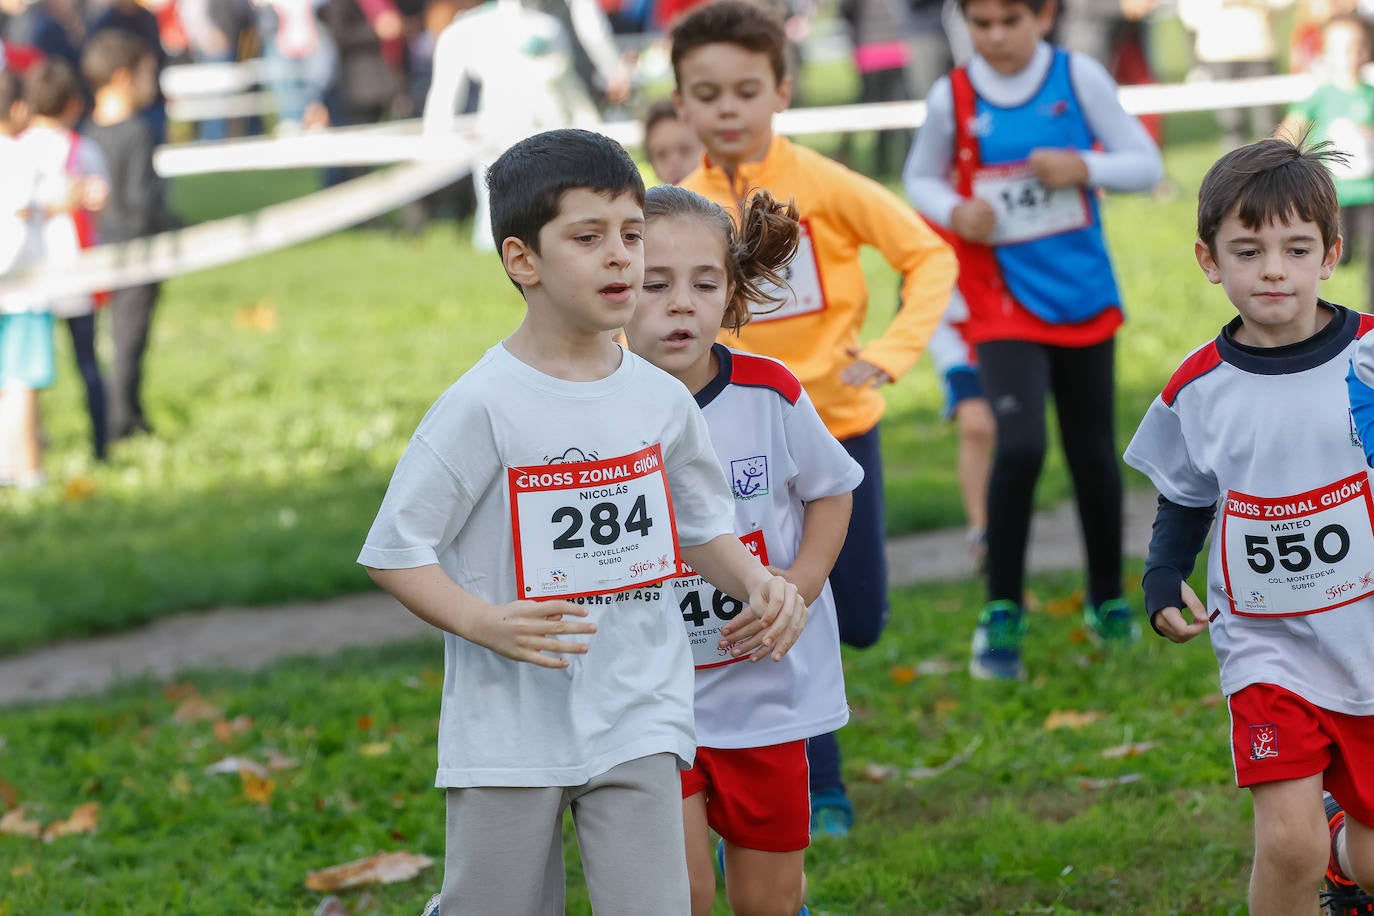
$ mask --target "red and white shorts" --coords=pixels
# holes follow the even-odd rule
[[[809,772],[805,740],[757,748],[728,749],[698,748],[693,767],[681,773],[683,799],[705,791],[708,825],[729,842],[745,848],[774,852],[789,852],[807,848],[810,842]]]
[[[1324,709],[1279,686],[1264,683],[1249,685],[1228,698],[1231,719],[1232,747],[1237,783],[1240,787],[1323,774],[1323,784],[1349,816],[1363,824],[1374,826],[1374,739],[1374,716],[1354,716]]]

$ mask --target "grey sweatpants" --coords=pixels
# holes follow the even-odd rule
[[[690,916],[690,895],[686,866],[680,779],[675,755],[664,753],[628,761],[578,787],[448,788],[445,872],[440,905],[440,916],[564,916],[565,880],[561,832],[563,813],[571,807],[591,903],[595,916]]]

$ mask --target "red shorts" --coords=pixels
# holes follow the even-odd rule
[[[1374,759],[1374,716],[1354,716],[1319,708],[1292,692],[1272,684],[1251,684],[1228,698],[1232,727],[1232,749],[1238,787],[1323,775],[1323,784],[1351,818],[1374,827],[1374,767],[1368,762]]]
[[[693,768],[681,772],[683,799],[705,791],[708,825],[729,842],[745,848],[773,852],[789,852],[807,848],[810,842],[809,770],[804,739],[782,744],[757,748],[729,749],[698,748]]]

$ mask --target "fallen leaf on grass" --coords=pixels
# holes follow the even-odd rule
[[[17,807],[0,816],[0,834],[25,837],[38,837],[41,832],[41,825],[37,822],[28,820],[22,807]]]
[[[889,673],[891,679],[895,684],[902,685],[908,684],[915,680],[917,673],[913,667],[905,665],[893,665]]]
[[[949,771],[967,762],[982,742],[981,736],[977,736],[961,751],[955,754],[943,763],[934,767],[916,766],[904,770],[897,766],[872,763],[867,764],[865,768],[865,777],[874,782],[884,782],[896,779],[902,779],[910,781],[929,779]]]
[[[1157,746],[1157,742],[1147,741],[1145,742],[1127,743],[1102,750],[1101,755],[1108,759],[1115,759],[1138,756]]]
[[[1083,712],[1072,710],[1053,710],[1046,719],[1043,726],[1047,730],[1054,730],[1062,728],[1082,728],[1104,717],[1105,713],[1095,710]]]
[[[96,802],[88,802],[76,807],[67,819],[57,821],[49,825],[43,832],[42,837],[45,842],[51,842],[58,837],[90,833],[95,832],[100,804]]]
[[[381,756],[389,753],[391,749],[391,743],[383,741],[364,744],[359,747],[359,752],[362,756],[371,757]]]
[[[236,314],[234,324],[239,329],[267,333],[275,330],[278,323],[277,309],[270,299],[264,299],[255,304],[241,307]]]
[[[63,489],[63,499],[68,502],[78,502],[95,495],[98,491],[98,486],[93,478],[83,475],[79,475],[67,481]]]
[[[18,796],[17,790],[3,779],[0,777],[0,808],[8,809],[17,806]],[[4,744],[0,741],[0,748]]]
[[[265,752],[267,770],[272,771],[280,771],[297,767],[300,763],[295,759],[284,756],[280,751],[269,747]]]
[[[32,873],[33,869],[32,862],[27,861],[10,869],[10,874],[14,877],[21,877]]]
[[[1045,612],[1048,617],[1055,618],[1064,618],[1078,615],[1084,608],[1084,594],[1080,591],[1063,598],[1048,599],[1045,603]]]
[[[918,663],[915,667],[916,673],[923,676],[939,676],[963,670],[963,665],[942,657],[934,657]]]
[[[216,719],[213,726],[214,736],[223,744],[231,743],[234,735],[243,733],[251,728],[254,722],[248,715],[241,715],[231,720],[221,717]]]
[[[185,796],[190,794],[191,788],[189,781],[184,771],[178,771],[173,778],[170,786],[171,790],[174,794]]]
[[[946,715],[959,709],[961,705],[960,701],[950,698],[944,698],[936,701],[934,705],[934,712],[938,715]]]
[[[246,770],[257,776],[267,778],[267,769],[249,757],[231,756],[206,766],[204,772],[211,775],[239,773]]]
[[[305,879],[306,889],[319,892],[327,892],[369,883],[389,884],[409,880],[414,877],[422,870],[433,864],[433,860],[426,856],[413,854],[405,851],[396,851],[385,853],[379,853],[366,858],[312,872]]]
[[[349,912],[345,904],[337,896],[329,896],[322,899],[314,912],[313,916],[349,916]]]
[[[269,803],[275,789],[275,781],[259,775],[246,768],[239,771],[243,786],[244,795],[251,801],[260,804],[265,804]]]
[[[173,715],[174,720],[181,723],[190,723],[222,718],[222,714],[218,707],[198,695],[193,695],[185,698],[178,706]]]
[[[1082,778],[1077,781],[1079,788],[1087,790],[1098,790],[1133,783],[1141,780],[1143,776],[1138,773],[1130,773],[1114,778]]]

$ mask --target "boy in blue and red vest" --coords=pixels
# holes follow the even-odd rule
[[[1022,604],[1025,558],[1034,493],[1046,450],[1045,401],[1053,395],[1086,543],[1088,580],[1085,620],[1090,634],[1111,645],[1137,640],[1140,629],[1121,596],[1122,493],[1114,434],[1114,336],[1124,314],[1103,235],[1096,190],[1137,191],[1153,188],[1163,173],[1158,150],[1141,124],[1119,106],[1116,83],[1094,59],[1050,46],[1043,39],[1054,19],[1054,0],[960,0],[976,55],[935,84],[928,98],[928,113],[903,173],[907,195],[926,218],[949,232],[960,262],[959,288],[969,307],[966,335],[976,350],[981,382],[996,417],[996,446],[988,492],[987,597],[973,641],[970,671],[976,678],[1023,678],[1020,644],[1027,622]]]

